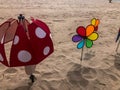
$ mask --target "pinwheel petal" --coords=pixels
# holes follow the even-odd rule
[[[92,41],[88,39],[86,39],[86,46],[87,48],[91,48],[93,44],[93,41]]]
[[[97,39],[99,35],[98,34],[94,32],[95,33],[92,33],[89,37],[88,35],[88,39],[92,40],[93,41],[97,40]]]
[[[98,31],[98,26],[96,26],[95,29],[95,31]]]
[[[78,43],[77,48],[80,49],[84,47],[84,45],[85,41],[83,39],[82,41]]]
[[[91,20],[91,24],[95,26],[95,27],[99,25],[100,21],[99,19],[94,18]]]
[[[100,21],[99,19],[96,19],[95,27],[99,25]]]
[[[88,25],[86,29],[86,36],[88,36],[94,32],[94,26],[92,25]]]
[[[96,18],[94,18],[91,20],[91,24],[94,25],[96,24]]]
[[[79,35],[74,35],[72,38],[73,43],[74,42],[77,42],[82,40],[82,37]]]
[[[86,29],[82,26],[81,26],[77,28],[76,32],[81,36],[86,36]]]

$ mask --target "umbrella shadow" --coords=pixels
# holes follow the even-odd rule
[[[34,83],[28,83],[28,85],[21,86],[14,89],[15,90],[31,90],[31,88],[33,84]]]
[[[118,54],[114,55],[115,60],[114,61],[114,65],[116,69],[120,70],[120,53],[116,53]]]
[[[67,77],[69,81],[72,85],[76,86],[76,85],[80,87],[82,86],[83,87],[87,87],[90,81],[92,80],[96,80],[97,75],[95,74],[97,74],[96,70],[95,70],[91,68],[82,66],[79,64],[75,64],[67,74]]]

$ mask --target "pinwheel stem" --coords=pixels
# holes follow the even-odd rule
[[[83,47],[81,51],[81,56],[80,60],[82,61],[83,55],[83,49],[84,51]]]
[[[117,45],[116,52],[117,52],[120,44],[120,39]]]

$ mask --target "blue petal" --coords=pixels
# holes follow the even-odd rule
[[[78,49],[80,49],[84,47],[85,41],[83,40],[79,42],[77,46]]]

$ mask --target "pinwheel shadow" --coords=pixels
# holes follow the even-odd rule
[[[95,56],[95,52],[93,51],[89,51],[91,52],[88,52],[84,54],[84,58],[82,59],[86,60],[89,60]]]
[[[115,59],[114,61],[114,65],[117,70],[120,70],[120,53],[116,53],[118,54],[114,55]]]
[[[87,67],[82,66],[79,64],[75,64],[70,70],[67,74],[67,77],[70,84],[71,82],[71,85],[79,87],[87,87],[87,86],[91,80],[96,80],[97,78],[97,73],[95,69]]]

